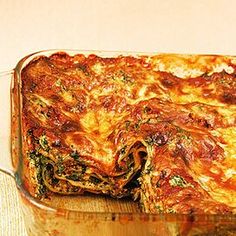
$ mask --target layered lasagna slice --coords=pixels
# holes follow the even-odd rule
[[[53,193],[60,194],[79,194],[89,192],[117,197],[131,196],[140,201],[143,211],[153,213],[234,213],[236,206],[236,142],[236,87],[234,57],[165,55],[147,56],[120,56],[112,58],[104,58],[94,55],[80,55],[70,56],[64,53],[56,53],[49,57],[41,56],[34,59],[21,72],[22,121],[25,185],[32,195],[41,198],[49,196]]]

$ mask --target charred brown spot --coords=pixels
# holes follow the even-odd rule
[[[58,139],[59,140],[55,140],[52,144],[53,147],[61,147],[61,141]]]
[[[150,107],[146,106],[145,106],[143,111],[145,112],[143,113],[147,113],[151,112],[152,109]]]
[[[150,135],[147,137],[146,137],[145,141],[150,145],[154,145],[161,146],[166,144],[168,140],[168,138],[167,134],[160,134],[156,133],[151,135]]]
[[[163,72],[161,72],[160,75],[161,75],[163,79],[161,79],[161,81],[162,85],[168,88],[172,88],[176,86],[177,84],[177,79],[179,78],[169,73]]]
[[[187,166],[189,165],[189,159],[190,159],[189,155],[187,151],[184,147],[181,142],[178,142],[176,145],[176,147],[172,155],[175,158],[180,157]]]
[[[212,128],[212,126],[207,120],[200,118],[193,117],[195,116],[191,113],[189,113],[188,117],[190,118],[190,122],[197,122],[198,124],[199,125],[205,128]]]
[[[235,94],[228,92],[223,93],[220,97],[220,101],[224,102],[222,103],[232,104],[236,104],[236,94]]]
[[[30,92],[33,92],[37,85],[36,83],[32,82],[31,81],[29,88],[30,86]]]
[[[206,142],[202,142],[200,147],[199,150],[199,158],[203,158],[202,159],[211,161],[213,160],[217,160],[219,161],[224,159],[224,153],[223,149],[219,146],[215,144],[215,145],[210,144]]]
[[[213,89],[203,89],[202,91],[202,95],[205,97],[211,97],[211,96],[213,93]]]
[[[76,67],[77,68],[82,71],[85,75],[89,75],[89,73],[87,65],[79,63],[75,65]]]
[[[51,99],[54,101],[60,101],[62,99],[57,95],[53,94],[50,98]]]
[[[211,124],[209,124],[207,120],[203,120],[202,123],[205,128],[211,128]]]
[[[198,119],[197,121],[199,125],[203,127],[208,129],[212,128],[212,126],[207,120],[203,119]]]
[[[102,103],[104,108],[109,108],[114,102],[114,101],[112,97],[105,97],[103,103]]]
[[[78,102],[75,107],[75,110],[79,112],[83,112],[84,111],[86,107],[85,103],[81,102],[83,101],[78,101]]]
[[[167,173],[167,171],[166,170],[162,170],[160,173],[160,179],[164,179],[166,177]]]
[[[162,80],[161,81],[162,85],[168,88],[170,88],[174,87],[175,83],[174,81],[168,79],[164,79]]]
[[[81,128],[79,124],[77,122],[73,121],[66,121],[61,127],[62,132],[73,132],[81,130]]]

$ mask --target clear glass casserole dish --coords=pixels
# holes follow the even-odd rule
[[[82,53],[86,55],[93,54],[103,57],[112,57],[120,55],[141,55],[141,53],[111,52],[87,51],[57,50],[49,50],[32,54],[20,60],[15,69],[12,71],[0,74],[0,86],[2,90],[0,104],[2,109],[4,122],[2,122],[1,135],[1,149],[5,155],[1,155],[0,170],[13,177],[15,180],[21,202],[21,206],[25,221],[26,228],[29,235],[133,235],[232,235],[236,234],[236,215],[191,215],[169,214],[148,214],[142,213],[134,202],[127,200],[117,200],[106,197],[95,196],[89,194],[75,197],[67,196],[56,197],[47,202],[42,202],[31,196],[23,186],[22,179],[22,160],[23,156],[22,149],[21,118],[21,71],[32,59],[41,55],[49,56],[56,52],[61,51],[65,52],[71,55]]]

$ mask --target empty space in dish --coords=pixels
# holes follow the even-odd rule
[[[82,195],[64,196],[66,195],[54,195],[49,198],[51,199],[46,199],[42,200],[42,202],[54,208],[66,209],[75,211],[86,212],[97,212],[130,213],[139,213],[140,211],[139,207],[138,206],[138,202],[134,202],[133,200],[129,198],[115,199],[108,196],[104,196],[87,193],[86,193]]]

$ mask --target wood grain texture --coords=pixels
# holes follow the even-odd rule
[[[21,212],[17,191],[14,180],[10,177],[0,173],[0,236],[27,236],[25,229],[23,218]]]

